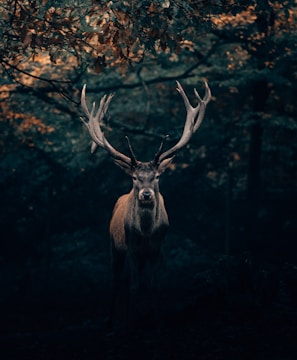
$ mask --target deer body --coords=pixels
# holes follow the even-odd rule
[[[113,242],[115,251],[122,252],[126,252],[129,244],[136,251],[140,252],[142,248],[147,247],[147,252],[152,254],[157,252],[159,246],[158,241],[154,241],[154,237],[158,234],[164,233],[169,226],[168,217],[166,212],[163,198],[160,193],[157,194],[157,198],[154,205],[151,207],[144,206],[138,203],[138,200],[135,195],[135,191],[131,190],[129,194],[122,195],[117,201],[115,205],[110,223],[110,234],[112,242]],[[137,237],[138,241],[132,237],[134,233]],[[133,243],[134,239],[137,243]]]
[[[131,280],[130,285],[131,291],[138,289],[139,274],[148,262],[151,266],[158,261],[162,244],[169,226],[168,218],[163,198],[159,191],[158,178],[159,180],[159,172],[149,163],[141,163],[133,172],[132,176],[133,180],[133,187],[129,194],[125,194],[118,199],[114,208],[110,224],[110,231],[112,255],[112,262],[116,287],[124,268],[126,257],[127,257]]]
[[[130,193],[121,196],[116,202],[110,223],[110,232],[112,255],[112,262],[114,278],[114,293],[111,308],[110,321],[112,318],[123,272],[128,268],[129,274],[129,289],[132,301],[134,307],[135,293],[139,286],[139,281],[144,267],[148,264],[151,270],[147,285],[152,288],[156,270],[156,265],[160,257],[161,248],[169,226],[169,222],[162,195],[159,191],[159,177],[171,163],[175,156],[176,152],[187,144],[202,122],[207,104],[211,98],[210,90],[207,84],[204,98],[202,100],[195,88],[194,92],[199,104],[195,107],[192,107],[181,85],[177,82],[178,90],[184,101],[187,113],[186,120],[181,138],[173,147],[163,152],[166,136],[153,160],[149,162],[142,162],[136,159],[128,138],[127,139],[130,156],[125,155],[114,148],[105,137],[101,129],[100,124],[108,108],[112,95],[102,97],[99,107],[95,114],[95,102],[90,113],[86,104],[85,97],[85,85],[81,96],[81,102],[83,109],[89,120],[88,122],[81,118],[88,129],[92,140],[92,153],[98,146],[105,149],[110,155],[115,163],[123,169],[133,180],[133,187]]]

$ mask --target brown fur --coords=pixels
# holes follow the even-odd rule
[[[131,198],[133,190],[127,194],[121,196],[117,201],[114,207],[111,220],[109,229],[112,240],[114,243],[115,248],[119,251],[125,252],[127,250],[127,246],[126,242],[125,233],[124,223],[127,205],[127,204]]]
[[[140,235],[145,238],[152,237],[153,233],[157,230],[160,225],[167,227],[169,226],[168,218],[164,203],[163,196],[159,192],[156,194],[157,198],[157,207],[153,213],[152,224],[148,227],[144,227],[143,221],[141,225],[141,210],[133,214],[133,209],[135,212],[135,208],[134,190],[132,189],[130,193],[122,195],[117,201],[114,207],[109,229],[110,231],[111,240],[113,244],[114,251],[119,252],[127,252],[127,247],[125,225],[126,224],[131,222],[130,227],[137,227]],[[147,209],[147,213],[151,214],[151,211]],[[146,210],[142,211],[146,213]]]

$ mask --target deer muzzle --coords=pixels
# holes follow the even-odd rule
[[[153,202],[155,198],[155,196],[153,190],[149,189],[142,189],[139,193],[139,199],[141,203],[148,204]]]

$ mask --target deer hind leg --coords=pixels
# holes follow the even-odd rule
[[[150,259],[149,257],[146,262],[142,272],[140,275],[143,286],[140,290],[142,323],[149,328],[155,329],[159,328],[159,322],[160,314],[159,309],[160,285],[160,262],[158,258]]]
[[[122,317],[123,312],[123,307],[125,307],[125,304],[123,304],[123,300],[125,300],[125,296],[122,296],[125,289],[125,266],[126,256],[125,252],[117,252],[113,246],[112,251],[112,270],[113,274],[112,285],[112,294],[109,312],[108,321],[108,328],[113,329],[114,323],[118,317]]]
[[[127,255],[127,267],[129,280],[128,289],[128,300],[127,315],[129,323],[129,327],[133,328],[137,319],[139,300],[140,285],[139,282],[139,262],[137,256],[130,251]]]
[[[155,319],[157,313],[156,308],[156,299],[158,299],[157,293],[159,292],[158,285],[159,284],[158,275],[159,263],[157,259],[151,260],[146,257],[134,256],[130,253],[127,257],[127,261],[129,265],[129,293],[128,314],[129,326],[132,330],[141,324],[141,326],[158,328],[158,323]]]
[[[154,330],[160,330],[162,326],[162,289],[163,283],[164,261],[162,251],[158,251],[151,254],[146,258],[144,270],[141,275],[142,281],[144,278],[144,288],[142,288],[142,297],[144,301],[143,306],[143,323],[145,323],[145,326]]]

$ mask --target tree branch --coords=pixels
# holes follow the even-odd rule
[[[208,62],[208,58],[213,54],[221,43],[221,39],[219,39],[211,48],[203,58],[198,61],[193,65],[178,75],[168,76],[162,76],[147,80],[142,79],[136,82],[127,84],[121,83],[117,85],[113,85],[97,88],[88,87],[88,93],[109,92],[118,90],[123,89],[133,89],[138,87],[142,87],[144,81],[146,86],[153,84],[172,81],[179,80],[190,77],[195,76],[191,73],[200,66]]]

